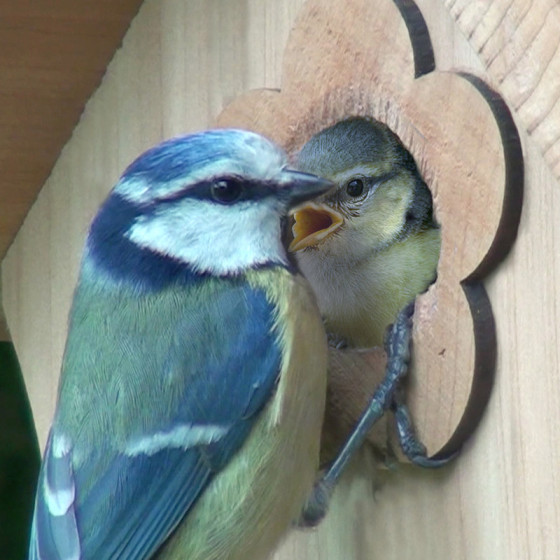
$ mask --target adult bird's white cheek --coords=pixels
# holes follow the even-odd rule
[[[126,233],[127,237],[137,245],[183,262],[199,272],[221,275],[237,274],[240,270],[268,262],[283,264],[286,260],[285,251],[280,241],[280,220],[277,207],[262,204],[238,203],[233,207],[202,200],[186,199],[153,216],[137,220]]]
[[[344,219],[341,214],[325,204],[314,203],[310,203],[301,207],[293,213],[294,223],[292,227],[293,239],[289,247],[289,251],[296,252],[309,247],[316,247],[330,237],[341,228],[344,223]]]

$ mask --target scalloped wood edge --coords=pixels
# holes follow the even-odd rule
[[[511,115],[503,100],[480,79],[466,74],[441,73],[434,69],[433,52],[427,28],[418,7],[407,0],[385,0],[385,6],[360,0],[340,4],[332,0],[310,0],[301,12],[286,47],[282,91],[262,90],[249,92],[226,107],[218,119],[218,126],[236,126],[251,129],[271,137],[293,155],[315,132],[343,118],[353,115],[373,116],[389,124],[413,154],[434,195],[435,211],[442,225],[443,241],[437,283],[417,299],[414,333],[414,350],[409,386],[409,401],[419,434],[430,452],[441,456],[458,449],[478,424],[490,394],[496,359],[495,330],[490,304],[480,280],[505,257],[515,240],[521,209],[523,185],[523,164],[519,138]],[[338,417],[340,424],[334,431],[351,428],[357,407],[369,390],[364,383],[363,368],[368,367],[368,384],[375,384],[382,374],[377,350],[373,350],[376,358],[370,365],[332,369],[329,395],[330,419]],[[371,434],[374,442],[383,448],[385,441],[378,430]],[[362,395],[340,387],[360,387]],[[394,73],[394,65],[401,64],[402,72]],[[350,39],[345,32],[350,27],[353,31]],[[375,26],[364,24],[375,20]],[[333,400],[335,386],[339,388]]]

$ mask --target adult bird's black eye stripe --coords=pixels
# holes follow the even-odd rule
[[[218,202],[225,204],[229,204],[234,202],[240,198],[243,190],[243,184],[238,179],[220,179],[220,180],[213,182],[210,187],[210,191],[213,199]]]
[[[221,203],[231,203],[242,200],[258,200],[270,195],[275,189],[275,185],[272,181],[270,185],[267,182],[238,177],[239,176],[224,176],[205,180],[194,184],[190,184],[167,195],[158,198],[158,202],[170,202],[190,198],[200,200],[214,201]]]

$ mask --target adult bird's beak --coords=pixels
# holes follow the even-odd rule
[[[293,213],[294,221],[292,228],[292,232],[294,238],[289,247],[290,252],[299,251],[307,247],[316,246],[337,231],[344,222],[343,216],[325,204],[321,203],[310,203],[298,209]]]
[[[279,183],[284,193],[288,194],[288,204],[291,209],[312,199],[322,195],[335,187],[334,183],[328,180],[315,175],[288,169],[284,169],[281,174]]]

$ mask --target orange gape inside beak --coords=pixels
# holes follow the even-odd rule
[[[289,247],[289,251],[299,251],[307,247],[316,246],[333,234],[343,223],[343,218],[340,214],[324,204],[309,203],[298,210],[293,214],[295,220],[292,229],[294,238]]]

